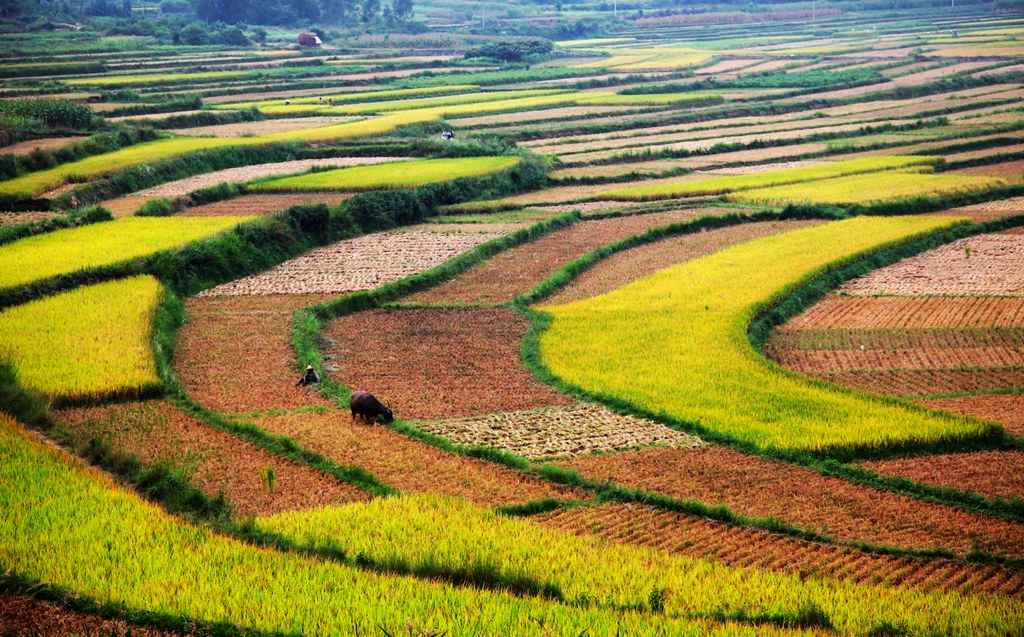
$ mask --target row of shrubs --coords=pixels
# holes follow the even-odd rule
[[[107,133],[96,135],[77,143],[51,150],[37,150],[25,155],[0,154],[0,179],[9,179],[30,172],[51,168],[59,164],[77,160],[94,155],[111,152],[122,148],[156,139],[157,135],[153,130],[146,128],[126,128],[114,133]]]

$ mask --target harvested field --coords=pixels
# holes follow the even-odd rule
[[[594,267],[584,272],[567,286],[545,300],[545,304],[559,305],[609,292],[631,282],[677,263],[712,253],[732,245],[762,237],[823,223],[819,221],[782,221],[745,224],[667,239],[621,252],[601,261]]]
[[[327,373],[335,380],[351,388],[369,391],[393,408],[397,418],[427,420],[466,417],[571,404],[572,400],[536,380],[523,365],[519,352],[521,342],[529,328],[529,322],[514,311],[502,308],[411,308],[360,312],[336,319],[325,326],[324,334],[330,340],[325,352],[325,360],[332,361]]]
[[[390,232],[366,235],[313,250],[262,273],[247,277],[201,292],[199,296],[290,294],[334,294],[371,289],[427,270],[478,245],[502,235],[487,233]]]
[[[905,477],[918,482],[981,494],[991,498],[1011,499],[1024,497],[1024,454],[1019,451],[982,451],[978,452],[943,454],[858,463],[863,467],[887,476]]]
[[[294,463],[221,431],[212,428],[180,411],[165,401],[153,401],[64,410],[58,413],[59,422],[72,435],[76,448],[84,449],[95,436],[108,442],[114,450],[138,457],[146,465],[164,464],[189,476],[190,482],[212,498],[222,493],[233,502],[235,514],[241,517],[265,515],[369,499],[368,494],[308,467]],[[261,474],[269,467],[274,470],[274,489],[265,485]]]
[[[979,418],[999,423],[1011,434],[1019,437],[1024,435],[1024,393],[1003,393],[916,401],[917,403],[927,407],[949,411]],[[1022,384],[1017,386],[1024,386],[1024,378],[1020,378]]]
[[[580,535],[595,535],[615,542],[649,547],[674,554],[709,559],[728,565],[793,573],[806,577],[834,578],[927,590],[959,590],[965,592],[999,594],[1018,599],[1024,592],[1024,572],[995,565],[979,565],[953,560],[881,556],[842,547],[804,541],[758,530],[739,528],[704,518],[696,518],[637,505],[609,503],[597,506],[562,509],[530,518],[540,524]]]
[[[494,235],[502,235],[510,233],[528,226],[530,222],[511,223],[442,223],[423,223],[394,229],[396,232],[417,233],[482,233]]]
[[[991,148],[980,150],[949,154],[945,155],[946,161],[958,161],[992,156],[993,152],[1000,154],[1007,153],[1018,153],[1024,150],[1024,144],[1014,144],[1010,145],[1002,145],[995,148]],[[993,164],[966,169],[956,170],[962,173],[968,170],[976,171],[988,168],[994,168],[997,166],[1014,165],[1013,161],[1005,164]],[[1024,166],[1016,169],[1018,173],[1024,171]],[[1020,166],[1020,162],[1016,162],[1016,166]],[[1019,135],[1013,136],[1019,139]]]
[[[239,167],[198,175],[140,191],[135,195],[146,197],[173,197],[187,195],[198,189],[214,186],[223,183],[244,183],[258,178],[276,175],[286,175],[304,172],[314,167],[341,167],[376,164],[410,159],[402,157],[355,157],[299,160]]]
[[[874,393],[903,397],[925,397],[970,392],[986,392],[1007,388],[1024,387],[1024,368],[1017,367],[1006,369],[952,370],[894,370],[823,373],[817,376],[830,382]]]
[[[969,217],[973,223],[977,223],[1020,214],[1024,214],[1024,197],[1015,197],[1008,199],[988,202],[950,209],[931,214],[946,216]]]
[[[585,221],[497,255],[444,284],[406,298],[409,303],[501,303],[511,300],[516,294],[525,293],[570,261],[597,248],[653,228],[717,213],[724,214],[735,212],[731,209],[705,208],[690,208],[650,214],[618,217],[593,221]]]
[[[50,151],[82,141],[88,138],[81,136],[69,136],[65,137],[46,138],[21,142],[11,145],[0,147],[0,154],[21,155],[25,155],[29,154],[35,150],[46,151]]]
[[[34,223],[47,220],[59,215],[61,213],[52,212],[34,211],[32,212],[0,212],[0,227],[4,227]]]
[[[976,175],[989,175],[998,176],[1008,180],[1010,183],[1017,184],[1024,182],[1024,161],[1012,161],[1007,162],[956,170],[953,174]]]
[[[1024,236],[987,234],[961,239],[922,254],[904,260],[848,282],[838,289],[842,293],[857,295],[875,295],[879,294],[910,295],[942,294],[949,295],[1024,295]]]
[[[539,204],[558,204],[578,202],[595,197],[609,190],[609,184],[595,184],[593,185],[583,185],[561,186],[486,202],[509,207],[516,206],[526,206],[535,207]],[[702,175],[693,174],[663,179],[656,179],[643,182],[645,184],[654,184],[672,181],[683,181],[703,178]],[[469,202],[466,207],[472,207],[474,202]]]
[[[811,154],[821,153],[828,150],[829,144],[822,142],[812,142],[808,143],[749,149],[716,154],[708,157],[695,158],[698,161],[705,161],[707,166],[737,163],[754,163],[779,160],[790,158],[798,158]],[[615,149],[576,154],[563,158],[563,161],[574,164],[603,160],[618,156],[635,154],[643,151],[639,149]],[[688,162],[695,159],[687,159]]]
[[[591,213],[605,211],[623,207],[623,203],[616,201],[590,201],[571,204],[557,204],[542,206],[531,206],[531,208],[559,214],[572,211],[577,209],[584,216]]]
[[[235,413],[331,405],[315,391],[294,386],[300,375],[292,341],[294,312],[299,308],[326,300],[324,295],[275,295],[271,296],[242,296],[188,299],[186,303],[186,322],[179,332],[174,364],[176,373],[184,388],[193,399],[213,410]]]
[[[652,174],[656,175],[671,170],[682,168],[698,168],[703,165],[702,158],[697,158],[696,162],[689,160],[660,160],[645,162],[583,166],[552,171],[549,175],[552,179],[562,179],[602,177],[614,177],[636,173],[645,175]]]
[[[170,131],[180,135],[202,137],[206,136],[228,138],[281,132],[332,125],[353,120],[357,117],[347,116],[319,116],[313,117],[273,119],[251,122],[245,122],[190,128],[178,129]]]
[[[832,536],[841,541],[921,549],[942,548],[964,554],[976,544],[991,551],[1017,555],[1024,553],[1024,525],[962,511],[856,485],[791,465],[773,462],[720,447],[706,447],[696,450],[651,449],[558,462],[590,478],[660,493],[679,499],[694,499],[713,505],[724,504],[741,515],[770,517]]]
[[[809,167],[827,164],[832,162],[808,160],[781,162],[748,166],[729,167],[703,171],[707,174],[716,175],[738,175],[755,174],[780,170],[784,170]]]
[[[263,417],[258,422],[259,426],[272,433],[290,437],[299,444],[342,464],[358,466],[370,472],[383,482],[404,492],[440,494],[464,498],[476,504],[489,507],[522,503],[545,498],[575,499],[582,497],[580,493],[480,460],[444,452],[434,447],[409,439],[386,427],[352,424],[349,412],[327,412],[323,413],[305,413]]]
[[[422,425],[421,429],[446,438],[457,444],[498,448],[529,459],[557,458],[653,446],[664,446],[676,448],[691,448],[703,445],[699,438],[679,432],[654,422],[616,413],[598,405],[581,404],[542,410],[492,414],[484,417],[448,420]]]
[[[322,203],[332,207],[338,205],[352,196],[352,194],[324,192],[322,193],[273,194],[248,194],[238,197],[195,207],[187,208],[176,216],[188,217],[235,216],[243,214],[267,216],[282,212],[293,206],[314,203]]]
[[[464,117],[453,117],[449,120],[456,123],[463,128],[472,128],[480,126],[501,126],[514,123],[526,123],[544,120],[590,118],[601,115],[632,112],[638,110],[642,106],[634,105],[607,105],[603,106],[589,105],[547,109],[542,112],[534,111],[529,111],[506,113],[495,115]]]
[[[130,195],[101,202],[100,205],[110,210],[115,218],[121,218],[131,216],[144,204],[151,199],[150,197]],[[245,215],[246,211],[237,211],[239,215]]]
[[[65,637],[69,635],[106,635],[113,636],[132,635],[138,637],[169,637],[182,634],[133,625],[117,620],[105,619],[98,615],[93,615],[80,612],[58,603],[46,601],[15,592],[0,592],[0,633],[13,637]]]
[[[1024,327],[1024,298],[960,297],[855,297],[829,296],[777,329],[783,332],[810,330],[855,329],[861,330],[876,329],[969,328],[1003,328]]]

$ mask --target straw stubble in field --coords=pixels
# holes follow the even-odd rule
[[[210,217],[246,215],[268,216],[282,212],[293,206],[311,204],[324,204],[330,206],[335,206],[350,198],[351,194],[343,193],[321,192],[319,193],[284,194],[248,194],[234,198],[188,208],[175,215],[179,217]]]
[[[1011,499],[1024,497],[1024,454],[1019,451],[983,451],[979,452],[957,453],[900,458],[859,463],[865,467],[884,475],[904,477],[918,482],[982,494],[991,498]]]
[[[597,405],[582,404],[541,410],[493,414],[483,417],[448,420],[421,425],[424,430],[447,438],[456,444],[499,448],[530,459],[564,457],[650,446],[666,446],[676,448],[698,447],[703,443],[696,437],[681,433],[654,422],[616,413]]]
[[[336,294],[369,289],[425,271],[459,254],[500,235],[488,233],[391,232],[366,235],[313,250],[262,273],[243,278],[202,292],[200,296],[291,294]]]
[[[794,466],[770,461],[718,447],[706,447],[698,450],[650,449],[560,462],[589,478],[665,494],[678,499],[695,499],[713,505],[724,504],[740,515],[770,517],[832,536],[842,541],[920,549],[942,548],[964,554],[976,545],[990,551],[1019,555],[1024,554],[1024,525],[949,508],[886,492],[877,491]]]
[[[234,513],[241,517],[272,514],[369,499],[368,494],[308,467],[291,462],[226,433],[209,427],[163,401],[148,401],[68,410],[58,413],[62,427],[71,434],[78,448],[86,448],[93,436],[105,440],[116,450],[139,458],[148,466],[163,464],[189,475],[190,482],[212,498],[222,493],[234,504]],[[263,474],[269,469],[273,471],[274,479],[273,487],[266,483]]]
[[[131,624],[115,619],[106,619],[99,615],[77,611],[64,604],[47,601],[24,594],[13,592],[1,592],[0,597],[0,632],[20,637],[64,637],[68,635],[132,635],[138,637],[177,637],[182,634],[149,627]]]
[[[1005,427],[1010,434],[1017,436],[1024,436],[1024,394],[1018,393],[1001,393],[993,394],[915,401],[920,404],[932,408],[945,410],[997,422]],[[1024,387],[1024,373],[1018,379],[1017,387]]]

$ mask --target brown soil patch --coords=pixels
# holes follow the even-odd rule
[[[422,429],[444,437],[460,445],[493,447],[503,449],[520,456],[532,459],[563,457],[652,446],[665,446],[677,448],[701,446],[702,441],[697,437],[679,432],[654,422],[616,413],[597,405],[583,404],[536,411],[528,411],[494,414],[482,417],[442,421],[423,425]]]
[[[708,215],[733,213],[733,209],[705,208],[691,208],[641,215],[635,215],[583,222],[499,254],[446,283],[421,293],[406,298],[411,303],[501,303],[511,300],[516,294],[525,293],[570,261],[599,247],[656,227],[689,220]]]
[[[371,289],[430,269],[474,247],[502,235],[485,233],[390,232],[365,235],[312,250],[262,273],[239,279],[202,292],[199,296],[290,294],[336,294]]]
[[[812,160],[800,160],[796,161],[781,162],[748,166],[731,167],[715,169],[705,171],[709,174],[720,175],[735,175],[756,174],[780,170],[785,170],[809,167],[827,164],[832,162]]]
[[[22,155],[31,153],[35,150],[46,151],[54,150],[88,139],[83,136],[70,136],[66,137],[48,138],[26,141],[7,146],[0,147],[0,154]]]
[[[875,295],[880,294],[913,295],[945,294],[952,295],[992,295],[1021,296],[1024,292],[1024,236],[988,234],[961,239],[922,254],[911,257],[848,282],[838,290],[842,293],[857,295]]]
[[[1024,394],[1018,393],[995,394],[915,401],[924,406],[967,415],[1001,424],[1011,434],[1017,436],[1024,436]],[[1024,384],[1024,377],[1020,380]]]
[[[59,604],[38,599],[30,596],[12,592],[0,592],[0,633],[14,637],[65,637],[69,635],[102,635],[110,637],[120,637],[130,635],[141,637],[168,637],[181,634],[133,625],[121,621],[104,619],[98,616],[80,612]]]
[[[1024,327],[1024,298],[958,297],[855,297],[829,296],[777,329],[782,332],[817,331],[841,329],[864,330],[887,329],[959,328],[1005,328]]]
[[[559,510],[531,518],[542,525],[581,535],[597,536],[616,542],[647,547],[673,554],[712,560],[731,566],[779,571],[804,577],[851,580],[858,583],[883,584],[927,590],[957,590],[965,592],[999,594],[1019,599],[1024,591],[1024,572],[997,566],[976,565],[960,561],[874,555],[847,548],[799,540],[758,530],[738,528],[710,520],[661,511],[638,505],[609,503],[593,507],[579,507]]]
[[[652,491],[681,499],[694,499],[713,505],[724,504],[741,515],[770,517],[832,536],[842,541],[920,549],[943,548],[961,553],[969,551],[975,543],[992,551],[1018,555],[1024,554],[1024,525],[962,511],[856,485],[790,465],[773,462],[720,447],[706,447],[697,450],[651,449],[559,462],[589,478]]]
[[[317,303],[328,297],[322,295],[279,295],[203,298],[191,298],[186,303],[187,322],[179,332],[174,370],[189,395],[208,408],[224,412],[243,413],[276,409],[294,409],[315,405],[331,405],[313,390],[294,386],[300,375],[292,341],[294,311],[301,307]]]
[[[906,477],[918,482],[982,494],[988,497],[1009,499],[1024,497],[1024,453],[1016,451],[983,451],[977,452],[935,455],[858,463],[864,467],[888,476]]]
[[[523,410],[549,406],[571,404],[571,400],[535,379],[520,361],[520,345],[529,327],[528,320],[510,310],[502,308],[409,308],[360,312],[334,320],[326,326],[325,335],[331,341],[325,352],[325,360],[332,361],[331,377],[351,388],[369,391],[393,408],[397,418],[430,420]]]
[[[171,131],[177,134],[188,136],[209,136],[221,138],[230,138],[281,132],[327,126],[350,121],[357,118],[344,116],[319,116],[311,117],[284,119],[270,119],[253,122],[244,122],[191,128],[179,129]]]
[[[798,158],[811,154],[821,153],[828,150],[828,144],[820,141],[801,144],[787,145],[727,152],[699,158],[705,166],[739,163],[755,163],[780,160],[788,158]],[[642,153],[642,149],[627,148],[576,154],[562,159],[574,163],[583,163],[607,159],[614,156]],[[688,163],[695,160],[687,159]]]
[[[298,160],[238,167],[203,174],[167,183],[135,193],[139,197],[173,197],[184,196],[196,190],[214,186],[223,183],[243,183],[256,179],[269,176],[301,173],[315,167],[340,167],[375,164],[396,161],[402,161],[408,159],[403,157],[359,157],[355,158],[333,158]]]
[[[686,158],[685,160],[662,160],[642,162],[585,166],[552,171],[549,176],[554,179],[589,177],[613,177],[635,173],[640,174],[660,174],[667,171],[679,168],[694,168],[696,163]],[[615,187],[609,184],[609,188]],[[698,163],[697,166],[703,165]]]
[[[1024,181],[1024,161],[1013,161],[956,170],[953,174],[972,175],[989,175],[1001,177],[1013,184],[1018,184]]]
[[[924,397],[969,392],[985,392],[1007,388],[1024,387],[1024,368],[1008,369],[952,370],[900,370],[822,373],[814,375],[826,381],[870,392],[901,397]]]
[[[819,221],[782,221],[745,224],[667,239],[614,254],[583,273],[562,290],[545,300],[545,304],[560,304],[593,297],[616,289],[638,279],[675,264],[715,252],[732,245],[762,237],[824,223]]]
[[[130,195],[109,200],[100,203],[100,205],[110,210],[115,218],[121,218],[134,215],[142,205],[151,199],[151,197]]]
[[[61,214],[54,212],[40,212],[0,212],[0,227],[14,226],[38,222],[50,219]]]
[[[1013,198],[983,203],[951,209],[930,214],[938,216],[969,217],[974,224],[1024,213],[1024,197],[1015,197]]]
[[[474,127],[500,125],[506,125],[511,123],[573,118],[574,122],[584,118],[589,119],[595,116],[618,113],[634,112],[643,106],[626,105],[616,106],[578,106],[508,113],[493,115],[455,118],[451,116],[448,120],[457,123],[459,127]]]
[[[212,498],[222,493],[234,503],[236,515],[240,517],[267,515],[368,499],[368,494],[308,467],[291,462],[224,432],[211,428],[162,400],[65,410],[57,414],[61,424],[72,432],[77,447],[85,448],[93,437],[99,437],[110,443],[114,449],[138,457],[147,465],[166,464],[186,474],[190,482]],[[268,489],[261,474],[271,467],[275,476],[273,490]]]
[[[335,206],[350,198],[351,194],[325,192],[319,193],[284,194],[249,194],[226,200],[185,209],[177,216],[225,216],[258,215],[264,216],[276,214],[284,211],[293,206],[299,205],[323,203],[329,206]]]
[[[519,223],[425,223],[396,228],[396,232],[416,233],[421,232],[446,233],[488,233],[492,235],[500,235],[507,234],[531,225],[530,221]]]
[[[521,503],[547,498],[574,499],[582,497],[580,493],[484,461],[444,452],[434,447],[411,440],[384,426],[353,424],[348,412],[327,412],[264,417],[259,420],[259,425],[272,433],[289,436],[298,443],[342,464],[358,466],[370,472],[383,482],[404,492],[433,493],[465,498],[479,505],[489,507]]]

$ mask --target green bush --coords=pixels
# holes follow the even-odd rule
[[[89,127],[93,117],[92,111],[85,105],[62,99],[48,98],[38,99],[17,99],[0,102],[0,125],[30,128],[41,125],[53,128],[66,128],[81,130]]]
[[[136,211],[135,216],[149,216],[156,217],[173,215],[174,210],[171,200],[164,198],[159,198],[150,200],[145,203]]]

